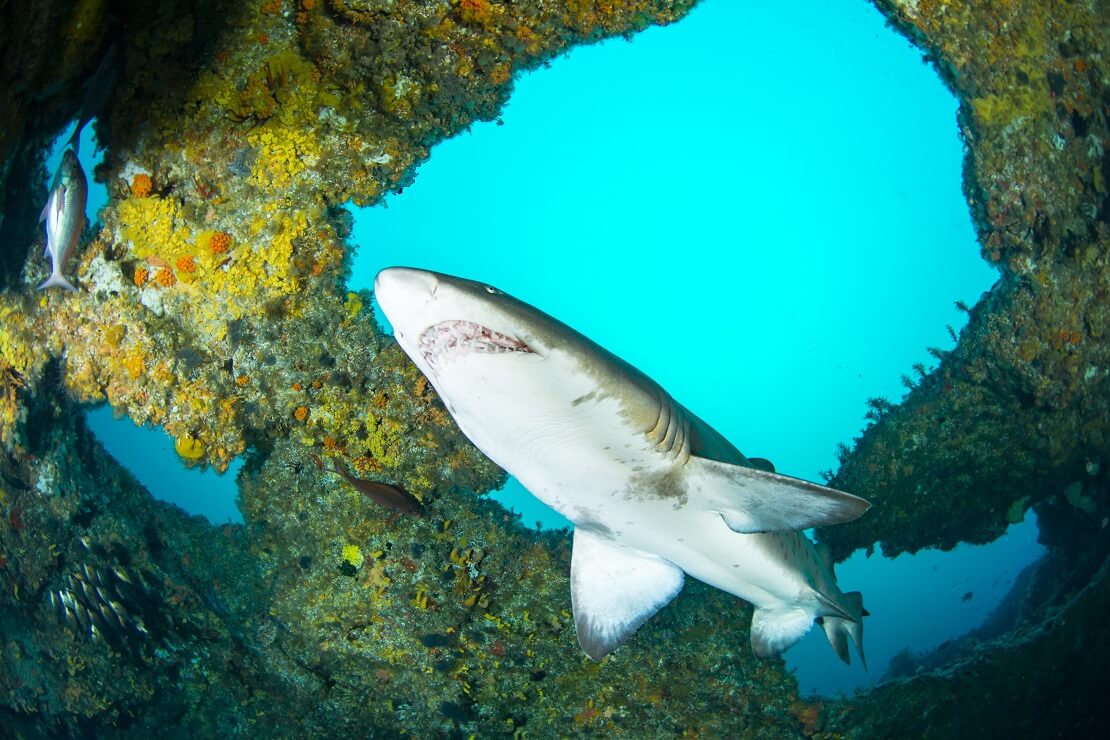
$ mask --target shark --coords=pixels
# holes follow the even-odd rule
[[[478,449],[574,524],[570,580],[572,611],[579,645],[588,657],[599,662],[681,592],[687,575],[746,601],[753,605],[750,645],[758,658],[773,658],[797,642],[816,623],[821,625],[838,657],[850,664],[849,642],[854,645],[864,666],[862,596],[839,589],[830,559],[801,530],[855,520],[870,504],[857,496],[777,473],[765,459],[748,457],[639,370],[550,315],[486,283],[415,268],[393,266],[376,274],[373,291],[399,345],[430,381],[460,429]]]

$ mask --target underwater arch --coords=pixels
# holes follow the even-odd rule
[[[6,227],[38,208],[39,166],[11,153],[37,152],[80,104],[80,85],[108,34],[120,38],[128,65],[99,130],[107,133],[108,157],[99,172],[113,189],[102,229],[75,260],[79,293],[31,295],[42,267],[37,245],[6,242],[0,350],[0,506],[0,616],[5,626],[3,723],[31,735],[112,727],[142,735],[165,729],[164,717],[199,734],[243,723],[269,736],[295,722],[308,734],[337,734],[370,727],[396,733],[658,731],[725,735],[739,727],[769,734],[1090,734],[1106,720],[1101,696],[1107,571],[1107,314],[1106,121],[1099,113],[1107,39],[1093,8],[1077,4],[882,2],[883,14],[930,54],[961,103],[958,122],[968,147],[966,190],[982,249],[1002,278],[974,307],[954,349],[936,348],[937,370],[922,367],[901,404],[872,403],[872,423],[844,453],[834,483],[877,503],[866,520],[820,533],[838,556],[877,544],[888,554],[992,539],[1032,507],[1050,552],[1012,594],[1004,632],[948,656],[901,660],[902,676],[846,701],[802,701],[779,664],[756,662],[744,648],[743,606],[695,583],[609,663],[592,667],[573,652],[573,627],[550,607],[566,600],[566,537],[525,529],[485,499],[464,494],[490,486],[497,473],[459,438],[394,349],[373,328],[364,296],[343,291],[346,222],[335,202],[368,202],[407,183],[432,142],[500,109],[514,72],[536,66],[569,45],[672,21],[688,11],[687,3],[388,3],[366,13],[362,4],[283,1],[195,14],[192,2],[163,3],[157,16],[114,6],[43,3],[12,13],[12,29],[45,29],[71,64],[42,66],[40,33],[15,33],[0,68],[14,102],[0,118],[0,166]],[[79,405],[107,395],[115,409],[189,441],[195,464],[222,468],[249,449],[238,483],[246,525],[216,528],[155,502],[86,434]],[[381,465],[425,499],[429,516],[409,522],[385,518],[309,455],[321,452]],[[127,578],[144,586],[126,605],[139,607],[159,649],[112,651],[76,623],[115,608],[105,596],[75,588],[100,581],[121,597]],[[261,310],[212,325],[211,306],[242,312],[244,299]],[[153,287],[136,266],[160,269]],[[668,342],[674,353],[708,344]]]

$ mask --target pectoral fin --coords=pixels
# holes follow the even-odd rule
[[[691,498],[699,500],[704,507],[719,511],[730,529],[742,533],[797,530],[842,523],[856,519],[871,506],[868,502],[859,497],[802,480],[753,468],[729,464],[698,457],[691,457],[687,464],[686,482]]]
[[[807,611],[800,609],[782,608],[778,609],[764,608],[756,608],[753,614],[751,628],[751,643],[753,651],[758,658],[765,659],[775,657],[799,641],[813,625],[813,618]]]
[[[594,660],[600,660],[623,643],[634,631],[676,596],[683,586],[684,572],[672,563],[657,556],[617,545],[580,527],[575,529],[571,571],[572,604],[578,641],[583,651]]]

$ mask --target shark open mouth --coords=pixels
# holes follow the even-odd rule
[[[458,320],[451,320],[438,323],[424,330],[419,339],[420,350],[424,358],[433,366],[449,358],[456,358],[471,352],[498,354],[499,353],[533,353],[532,349],[515,337],[497,332],[476,323]]]

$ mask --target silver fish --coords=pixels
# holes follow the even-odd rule
[[[49,287],[61,287],[71,291],[77,290],[61,272],[74,250],[86,223],[85,211],[88,192],[87,178],[73,150],[66,150],[47,203],[39,220],[45,224],[46,244],[44,255],[51,257],[52,269],[50,277],[39,286],[39,290]]]

